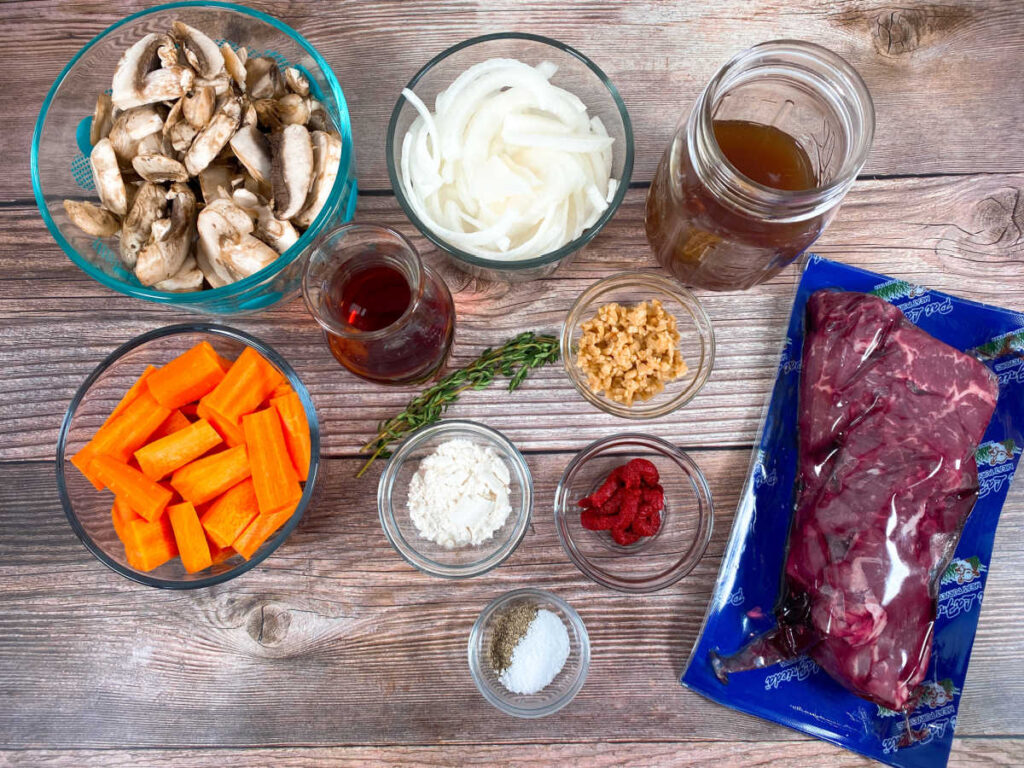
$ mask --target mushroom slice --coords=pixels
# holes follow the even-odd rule
[[[315,131],[312,135],[314,158],[314,174],[311,188],[304,207],[293,219],[294,224],[304,228],[309,227],[320,213],[327,201],[334,186],[339,170],[342,151],[342,144],[339,137],[323,131]]]
[[[137,153],[139,144],[144,138],[160,131],[164,127],[164,122],[154,106],[150,105],[139,107],[127,110],[118,115],[109,132],[108,137],[119,160],[126,166],[130,163],[132,159]]]
[[[246,63],[246,84],[249,95],[254,99],[277,98],[285,93],[284,82],[277,63],[274,59],[265,57],[250,58]]]
[[[160,186],[154,183],[146,182],[139,188],[127,217],[124,221],[120,237],[120,252],[123,263],[130,268],[134,268],[140,251],[149,239],[154,222],[163,217],[167,202],[166,191]]]
[[[157,56],[162,67],[166,68],[179,65],[180,63],[178,50],[173,40],[168,36],[166,41],[157,48]]]
[[[149,33],[138,40],[123,53],[115,69],[112,81],[111,96],[113,104],[121,110],[149,103],[143,93],[144,79],[156,64],[158,50],[169,44],[173,47],[173,42],[167,35]]]
[[[241,127],[230,139],[230,145],[234,154],[241,163],[257,182],[264,184],[270,182],[272,167],[270,145],[265,136],[252,124]]]
[[[194,176],[208,166],[227,144],[238,127],[241,116],[240,101],[236,98],[226,101],[207,125],[195,138],[185,155],[184,164],[189,174]]]
[[[289,67],[285,69],[284,75],[287,88],[293,93],[306,98],[310,92],[310,85],[308,80],[296,67]]]
[[[310,113],[309,100],[295,93],[290,93],[277,100],[277,114],[282,123],[287,125],[292,124],[305,125],[309,119]]]
[[[204,33],[179,21],[175,21],[172,25],[172,33],[181,46],[186,58],[201,78],[212,78],[222,71],[225,65],[224,58],[217,44]]]
[[[94,237],[108,237],[117,233],[120,229],[120,222],[110,212],[88,201],[64,200],[63,205],[70,221],[85,233]]]
[[[273,214],[269,207],[265,205],[257,208],[258,217],[255,232],[255,236],[272,247],[279,253],[283,253],[298,241],[300,235],[291,222],[279,220]]]
[[[192,127],[198,131],[207,125],[214,113],[216,98],[215,88],[211,86],[199,86],[179,100],[183,116]]]
[[[228,165],[217,163],[209,165],[198,174],[199,183],[204,203],[208,206],[218,199],[231,198],[231,179],[235,172]]]
[[[287,220],[299,213],[305,202],[312,182],[314,165],[312,144],[309,132],[303,125],[287,125],[282,132],[271,137],[272,155],[272,189],[277,217],[282,220]]]
[[[189,176],[183,164],[172,158],[159,154],[139,154],[132,161],[133,168],[144,180],[152,182],[188,182]]]
[[[192,89],[195,79],[195,74],[191,68],[179,65],[158,69],[151,72],[144,77],[142,91],[142,103],[147,104],[159,102],[171,102],[176,100]]]
[[[94,178],[95,184],[103,206],[113,213],[122,216],[127,213],[127,194],[114,149],[109,139],[101,139],[93,148],[90,154],[90,163]]]
[[[148,242],[139,254],[135,269],[136,276],[143,285],[150,286],[168,279],[180,270],[190,250],[194,228],[196,204],[195,197],[187,185],[175,182],[166,196],[171,202],[170,217],[157,220],[153,224]]]
[[[277,107],[277,102],[272,99],[259,99],[252,102],[252,106],[256,113],[258,122],[268,130],[273,132],[280,131],[285,126],[278,116]]]
[[[220,255],[233,272],[245,277],[252,275],[274,262],[279,256],[278,252],[264,242],[250,234],[245,234],[236,241],[229,240],[222,242]]]
[[[252,220],[246,212],[237,206],[228,198],[220,198],[204,207],[197,219],[197,228],[199,239],[198,253],[200,258],[200,264],[205,261],[211,268],[202,270],[209,276],[212,272],[225,283],[233,282],[245,276],[233,268],[222,252],[224,243],[239,242],[250,236],[254,226]]]
[[[95,145],[99,140],[108,136],[111,130],[113,123],[113,110],[112,101],[110,95],[106,93],[102,93],[98,96],[90,129],[90,141],[91,145]]]
[[[194,81],[194,88],[207,87],[213,88],[216,96],[221,97],[233,95],[233,82],[231,77],[226,72],[222,72],[212,78],[204,78],[196,77]]]
[[[204,273],[198,268],[196,259],[188,255],[177,273],[167,279],[154,284],[155,289],[167,292],[188,292],[200,290],[204,280]]]
[[[183,98],[176,102],[168,114],[164,123],[163,132],[164,139],[176,153],[184,153],[190,146],[197,132],[183,117]]]
[[[333,126],[330,118],[321,102],[311,99],[309,104],[310,114],[306,124],[308,129],[312,131],[316,130],[328,132],[333,132]]]
[[[228,42],[221,44],[220,49],[224,62],[226,70],[242,92],[246,93],[246,86],[247,74],[245,62],[246,49],[240,48],[237,53]]]
[[[210,258],[202,241],[199,241],[196,251],[195,257],[198,267],[202,272],[206,280],[212,288],[219,288],[234,282],[236,278],[228,271],[226,267]]]

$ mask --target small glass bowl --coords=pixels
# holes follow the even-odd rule
[[[590,657],[589,635],[583,622],[575,610],[562,599],[548,592],[529,587],[508,592],[494,600],[481,612],[470,633],[468,644],[468,657],[471,674],[476,686],[487,701],[504,713],[522,718],[540,718],[555,713],[570,703],[583,686],[589,669]],[[494,620],[517,602],[525,602],[553,612],[563,621],[569,634],[570,652],[563,668],[549,685],[536,694],[515,694],[505,688],[488,659]]]
[[[271,347],[253,336],[229,327],[203,323],[165,326],[138,336],[115,350],[102,361],[77,390],[62,421],[57,443],[56,466],[58,492],[70,525],[87,549],[109,568],[131,580],[153,587],[171,589],[195,589],[225,582],[252,569],[274,552],[289,536],[302,517],[313,495],[319,468],[319,428],[315,408],[308,391],[293,368]],[[112,494],[98,490],[70,463],[70,458],[87,443],[128,389],[148,365],[159,367],[202,341],[207,341],[224,357],[234,360],[246,346],[251,346],[279,370],[302,401],[310,428],[311,456],[308,478],[296,510],[286,524],[246,561],[238,554],[199,573],[189,574],[177,557],[150,572],[139,571],[129,564],[111,521]]]
[[[416,228],[443,252],[454,266],[476,277],[509,282],[520,282],[547,276],[568,261],[597,235],[614,215],[628,191],[634,160],[634,142],[631,122],[625,105],[618,91],[601,69],[579,51],[557,40],[527,33],[496,33],[466,40],[440,53],[420,69],[406,86],[432,110],[438,94],[446,89],[468,68],[491,58],[512,58],[534,66],[548,60],[559,67],[550,82],[578,96],[587,107],[589,115],[599,117],[614,140],[612,147],[612,177],[620,181],[609,205],[596,222],[576,239],[553,251],[531,259],[504,261],[484,258],[466,252],[448,243],[432,231],[415,213],[406,196],[400,178],[402,140],[418,113],[404,96],[400,95],[392,113],[386,136],[386,158],[391,185],[398,203]]]
[[[712,533],[714,513],[711,494],[702,471],[685,452],[660,438],[636,433],[625,433],[597,440],[579,452],[567,466],[556,490],[554,505],[555,524],[562,547],[579,570],[598,584],[621,592],[646,593],[657,591],[675,583],[692,571],[706,550]],[[607,531],[591,531],[582,526],[578,501],[596,490],[614,468],[639,457],[652,461],[658,469],[665,500],[661,526],[657,533],[628,546],[617,545]]]
[[[383,530],[393,548],[410,564],[431,575],[449,578],[467,578],[480,575],[498,566],[514,552],[526,534],[532,510],[533,488],[529,467],[518,449],[501,433],[481,424],[466,420],[444,420],[420,429],[407,438],[394,453],[381,476],[378,487],[378,511]],[[479,545],[448,549],[421,536],[407,511],[408,488],[421,460],[434,451],[440,444],[456,438],[491,447],[505,463],[510,473],[510,512],[503,526],[487,541]]]
[[[625,272],[597,281],[582,293],[570,310],[561,330],[560,347],[564,367],[573,385],[586,400],[603,411],[627,419],[649,419],[661,417],[683,406],[692,400],[708,380],[715,361],[715,338],[710,319],[697,298],[689,291],[669,279],[650,272]],[[658,298],[666,311],[675,317],[680,338],[679,347],[688,369],[684,376],[666,384],[664,390],[647,401],[637,401],[628,406],[591,391],[585,374],[576,364],[582,324],[595,316],[602,305],[614,302],[624,305],[632,305]]]
[[[74,264],[102,285],[121,294],[206,315],[253,314],[295,297],[300,290],[304,255],[328,225],[353,218],[357,189],[351,122],[343,91],[330,65],[308,41],[288,25],[260,11],[228,2],[178,2],[146,9],[121,19],[88,42],[61,71],[46,96],[33,135],[30,159],[32,185],[41,217],[55,240]],[[144,286],[121,264],[116,238],[92,238],[71,223],[63,207],[64,198],[98,200],[88,159],[91,149],[89,134],[97,96],[111,87],[111,78],[121,55],[133,43],[149,32],[164,32],[178,19],[206,33],[218,43],[223,41],[246,48],[250,56],[266,56],[298,69],[308,78],[313,96],[323,105],[341,136],[342,150],[337,177],[322,211],[296,242],[272,263],[249,277],[219,288],[183,293],[166,292]]]

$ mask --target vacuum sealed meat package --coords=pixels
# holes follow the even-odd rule
[[[976,304],[811,256],[798,289],[779,372],[706,622],[681,682],[718,702],[788,725],[896,766],[943,766],[948,755],[998,516],[1024,440],[1024,316]]]

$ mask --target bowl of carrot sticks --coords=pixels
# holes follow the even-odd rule
[[[276,550],[294,530],[310,501],[318,474],[319,428],[311,396],[291,366],[267,344],[243,332],[224,326],[198,323],[164,327],[139,336],[111,353],[79,387],[63,419],[57,446],[57,487],[71,527],[89,550],[102,562],[127,578],[154,587],[174,589],[200,588],[223,582],[250,570]]]

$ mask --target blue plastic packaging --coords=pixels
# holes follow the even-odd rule
[[[1024,315],[958,298],[810,255],[799,284],[774,385],[705,622],[681,681],[684,685],[725,706],[774,721],[899,768],[940,768],[947,763],[988,570],[997,522],[1024,444]],[[777,626],[773,610],[779,597],[793,507],[797,454],[797,401],[807,300],[815,291],[830,288],[874,294],[900,308],[908,320],[939,340],[981,359],[999,378],[999,400],[984,439],[976,452],[980,494],[964,527],[952,562],[941,577],[931,659],[916,708],[909,714],[909,724],[921,738],[907,744],[907,718],[850,693],[805,655],[769,667],[731,674],[728,683],[719,682],[710,664],[710,653],[733,654],[753,638]]]

